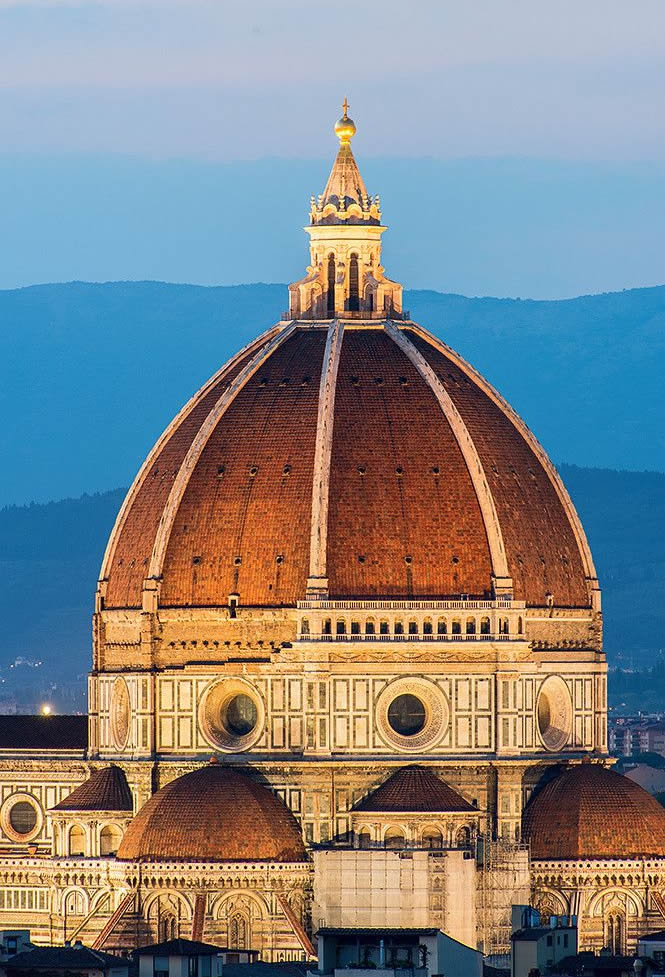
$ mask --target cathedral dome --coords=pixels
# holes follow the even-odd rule
[[[525,809],[523,817],[523,838],[531,845],[531,858],[544,860],[557,859],[606,858],[622,859],[638,857],[665,856],[665,810],[655,799],[636,783],[600,765],[585,763],[565,770],[536,793]]]
[[[310,579],[319,576],[330,599],[489,597],[505,592],[533,606],[589,607],[596,577],[582,527],[556,471],[524,423],[479,374],[456,353],[412,321],[350,321],[331,348],[329,323],[283,321],[230,360],[184,407],[153,448],[127,496],[107,548],[100,591],[104,608],[142,607],[142,591],[153,583],[163,607],[227,606],[233,593],[242,606],[291,606],[306,596]]]
[[[301,833],[295,818],[280,799],[264,786],[233,770],[212,763],[168,783],[151,797],[131,822],[118,849],[118,859],[156,861],[253,861],[298,862],[306,859]]]

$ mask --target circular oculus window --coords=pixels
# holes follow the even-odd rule
[[[242,752],[255,744],[260,737],[263,729],[264,713],[263,702],[254,688],[242,679],[231,679],[217,682],[210,686],[202,698],[199,713],[200,727],[206,739],[213,745],[229,752]]]
[[[570,693],[566,684],[559,676],[549,676],[542,684],[536,701],[536,722],[540,738],[543,745],[548,751],[555,752],[561,750],[568,742],[571,734],[573,714]]]
[[[4,832],[14,841],[25,842],[29,841],[39,833],[43,820],[41,809],[33,798],[26,794],[14,794],[9,796],[2,807],[0,814],[0,821]]]
[[[391,683],[381,692],[376,705],[376,721],[379,734],[386,743],[404,752],[419,752],[432,747],[441,739],[449,725],[449,710],[446,697],[438,687],[425,679],[415,678],[403,678]]]
[[[131,717],[131,705],[128,687],[124,678],[118,677],[114,682],[111,695],[110,716],[111,733],[116,747],[121,751],[126,747],[129,736]]]

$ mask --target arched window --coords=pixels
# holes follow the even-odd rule
[[[350,255],[349,276],[349,311],[358,311],[360,307],[359,296],[359,275],[358,258],[357,254]]]
[[[71,890],[63,896],[63,914],[65,913],[69,916],[81,916],[85,914],[86,908],[82,892],[75,890]]]
[[[229,923],[229,947],[235,949],[248,949],[248,932],[249,928],[248,921],[245,915],[241,913],[234,913],[231,917]]]
[[[394,625],[394,635],[404,635],[404,627],[402,621],[396,621]]]
[[[425,619],[423,623],[423,635],[432,635],[433,631],[432,621],[429,619]]]
[[[176,917],[171,913],[167,912],[159,915],[158,930],[158,934],[159,942],[165,942],[178,937],[178,926]]]
[[[386,620],[382,620],[380,623],[380,635],[389,635],[389,622]]]
[[[351,624],[351,634],[354,635],[359,635],[360,633],[360,622],[356,621],[352,621]]]
[[[386,830],[384,837],[384,847],[387,849],[402,849],[405,845],[405,837],[400,827],[391,827]]]
[[[442,635],[447,634],[447,621],[443,618],[439,618],[437,624],[437,634]]]
[[[327,299],[327,309],[329,313],[333,313],[335,308],[335,287],[336,269],[335,256],[331,253],[328,258],[327,275],[328,282]]]
[[[366,830],[361,830],[358,836],[358,847],[363,850],[371,848],[371,838],[370,833]]]
[[[523,631],[523,619],[520,615],[520,617],[518,617],[518,634],[522,635]]]
[[[308,619],[303,619],[301,623],[301,635],[310,635],[310,625]]]
[[[408,633],[411,635],[418,635],[418,623],[414,620],[410,620],[408,626]]]
[[[373,313],[375,304],[375,292],[374,288],[370,285],[368,285],[365,290],[365,300],[366,310]]]
[[[456,836],[456,843],[457,847],[469,847],[471,840],[471,833],[469,827],[462,827],[457,831]]]
[[[375,621],[372,619],[368,619],[365,623],[365,633],[368,635],[375,635]]]
[[[107,825],[100,831],[100,843],[99,848],[101,856],[108,856],[116,853],[122,839],[122,832],[116,825]]]
[[[466,635],[472,635],[476,633],[476,623],[474,618],[468,617],[466,623]]]
[[[624,926],[623,917],[618,913],[611,913],[607,918],[605,928],[605,944],[612,954],[617,955],[622,955],[624,951]]]
[[[443,837],[441,831],[435,828],[427,828],[423,831],[422,838],[422,847],[429,849],[439,849],[443,848]]]
[[[70,830],[69,835],[69,854],[73,856],[84,855],[85,853],[85,833],[83,828],[79,825],[73,825]]]
[[[461,634],[461,623],[459,619],[454,619],[452,623],[452,634],[457,634],[457,635]]]
[[[323,635],[331,635],[331,619],[324,619],[323,628]]]
[[[337,635],[342,635],[346,634],[346,623],[343,619],[339,619],[336,623],[336,631]]]
[[[490,617],[482,617],[480,624],[480,634],[490,634]]]

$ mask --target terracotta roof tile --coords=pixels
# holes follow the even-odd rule
[[[131,812],[133,808],[132,794],[122,769],[114,764],[92,773],[89,779],[81,784],[65,798],[56,805],[52,810],[91,811],[114,811]]]
[[[294,817],[279,797],[252,779],[220,764],[209,764],[169,783],[151,797],[131,822],[118,849],[118,859],[157,861],[195,860],[202,861],[305,861],[306,855],[299,826]]]
[[[597,764],[586,763],[569,768],[545,785],[534,795],[525,809],[523,817],[523,837],[531,846],[531,856],[536,859],[629,858],[648,856],[665,856],[665,809],[649,794],[631,780]]]
[[[478,812],[474,807],[444,781],[427,769],[417,766],[408,766],[397,771],[375,790],[355,806],[354,810],[366,812],[446,812],[461,811]]]

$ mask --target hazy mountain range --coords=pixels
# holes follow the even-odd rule
[[[35,682],[49,683],[67,676],[82,694],[85,673],[90,663],[91,635],[90,622],[94,591],[105,544],[125,492],[115,491],[42,505],[6,508],[0,512],[0,617],[3,623],[0,650],[0,675],[5,677],[4,691],[9,693]],[[662,528],[665,523],[665,474],[618,472],[563,465],[560,469],[587,530],[603,590],[606,649],[611,662],[648,666],[664,646],[662,636],[665,630],[665,553],[662,546]],[[44,663],[35,670],[35,661]]]
[[[129,483],[152,443],[188,397],[234,351],[278,318],[287,301],[284,285],[252,285],[214,288],[148,282],[46,285],[0,292],[0,333],[3,354],[0,369],[0,406],[7,421],[0,430],[0,454],[3,464],[0,504],[56,499]],[[665,373],[665,286],[556,301],[473,298],[424,291],[406,292],[405,302],[414,317],[458,350],[491,380],[527,421],[554,460],[590,467],[665,471],[665,431],[662,384]]]

